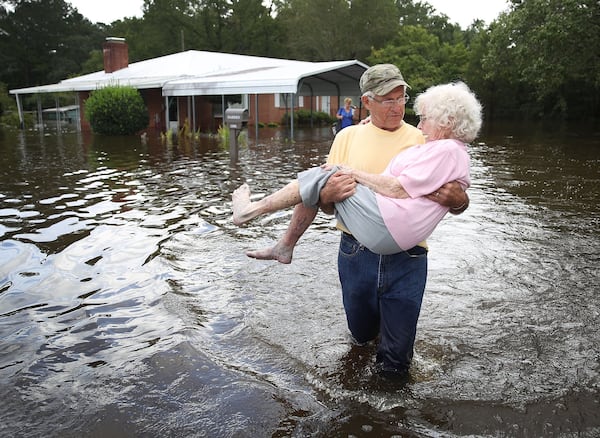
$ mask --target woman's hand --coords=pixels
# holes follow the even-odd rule
[[[349,167],[340,165],[333,165],[329,164],[325,163],[327,164],[323,164],[319,167],[326,172],[333,170],[334,168],[338,171],[336,172],[346,175],[352,175],[353,169]]]

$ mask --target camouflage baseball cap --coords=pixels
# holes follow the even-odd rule
[[[399,86],[410,87],[404,80],[402,75],[398,67],[392,64],[377,64],[367,69],[361,76],[359,84],[363,94],[370,91],[376,95],[382,96],[387,94]]]

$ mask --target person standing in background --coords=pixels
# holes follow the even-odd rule
[[[354,108],[352,105],[352,99],[348,97],[344,99],[344,106],[339,109],[336,115],[337,120],[338,118],[338,123],[336,131],[336,134],[343,129],[354,124]]]

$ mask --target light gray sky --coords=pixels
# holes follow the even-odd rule
[[[437,12],[447,15],[452,23],[458,23],[465,30],[476,19],[481,19],[487,24],[489,24],[508,8],[509,1],[505,0],[425,0],[435,8]]]
[[[464,30],[476,19],[482,19],[488,24],[507,8],[509,1],[503,0],[427,0],[438,12],[447,15],[452,23],[458,23]],[[142,17],[143,0],[67,0],[84,16],[94,23],[101,22],[109,24],[116,20],[128,17]]]

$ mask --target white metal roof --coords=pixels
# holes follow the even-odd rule
[[[55,84],[10,90],[10,94],[27,94],[72,91],[91,91],[110,84],[128,85],[138,89],[161,88],[164,96],[217,95],[283,93],[295,93],[305,95],[360,95],[358,80],[368,66],[356,60],[324,62],[309,62],[191,50],[130,64],[127,68],[108,73],[101,71],[65,80]]]

